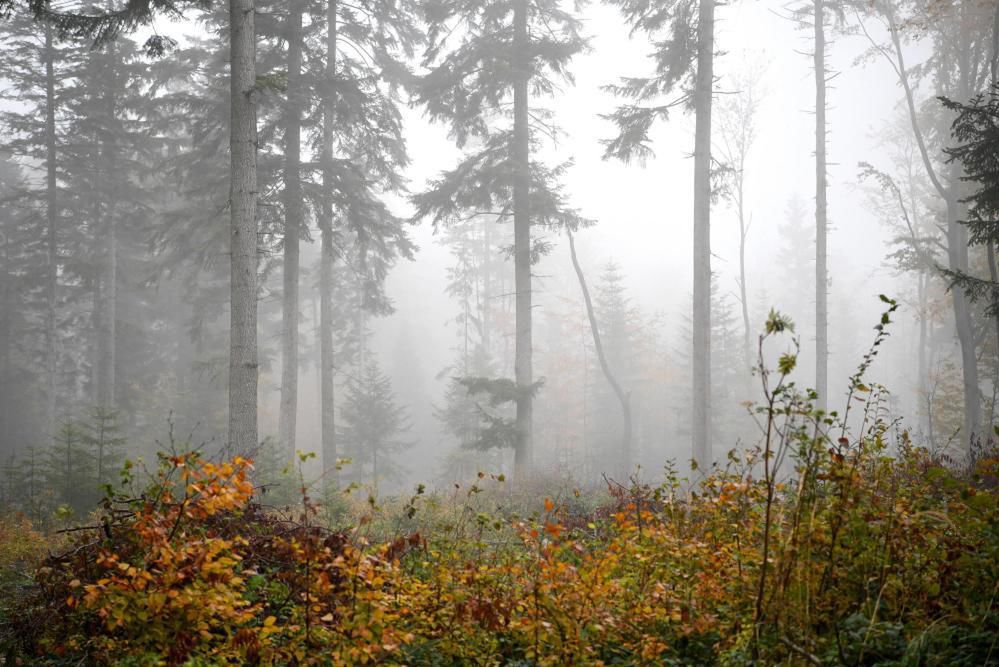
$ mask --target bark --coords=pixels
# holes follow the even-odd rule
[[[515,172],[514,189],[514,245],[516,312],[515,381],[521,391],[516,402],[516,418],[517,438],[515,446],[515,470],[519,477],[531,469],[533,454],[533,397],[530,390],[533,384],[532,351],[532,311],[531,240],[529,200],[530,167],[528,89],[530,73],[529,64],[527,22],[528,0],[516,0],[514,7],[514,51],[516,59],[517,79],[514,88],[514,125],[512,154]]]
[[[567,229],[571,259],[577,276],[583,296],[594,346],[600,366],[605,378],[612,388],[621,406],[622,419],[621,460],[619,472],[624,479],[631,472],[632,458],[632,417],[630,403],[630,394],[625,392],[617,380],[610,367],[603,349],[598,325],[591,298],[582,269],[578,261],[572,231]]]
[[[334,185],[332,172],[334,119],[333,112],[335,98],[332,87],[323,101],[322,152],[324,198],[318,222],[321,231],[320,290],[320,376],[321,432],[323,467],[334,485],[338,484],[337,451],[335,432],[333,320],[332,288],[334,255],[333,236],[334,210],[331,196]],[[327,82],[336,81],[337,35],[336,17],[337,13],[337,0],[330,0],[327,7],[328,36],[327,41]]]
[[[258,372],[257,349],[257,242],[256,199],[257,195],[256,150],[255,51],[254,0],[230,0],[229,9],[230,28],[231,96],[230,153],[231,158],[230,225],[231,243],[229,398],[229,423],[228,448],[230,454],[248,454],[257,448],[257,394]]]
[[[117,338],[117,274],[118,270],[117,245],[117,214],[115,181],[117,168],[117,148],[112,135],[102,146],[104,173],[98,175],[108,184],[108,200],[103,203],[103,220],[106,242],[102,272],[101,327],[98,333],[98,404],[101,408],[113,410],[116,404]],[[117,114],[115,95],[117,89],[113,45],[108,53],[111,69],[107,100],[107,120],[113,124]]]
[[[287,26],[288,56],[287,91],[284,144],[285,158],[285,221],[283,259],[282,330],[282,374],[279,419],[279,439],[289,458],[294,457],[296,444],[298,378],[300,239],[303,217],[301,170],[301,137],[302,93],[301,88],[303,7],[300,0],[292,0]]]
[[[827,170],[826,147],[826,84],[824,14],[824,0],[814,0],[814,60],[815,82],[815,162],[816,204],[815,212],[816,228],[816,266],[815,289],[816,311],[816,361],[815,390],[818,396],[817,407],[822,410],[827,408],[828,372],[828,316],[827,305],[828,285],[827,262]]]
[[[58,284],[58,239],[57,235],[58,215],[55,90],[54,53],[54,43],[53,27],[46,22],[44,59],[46,83],[46,118],[45,122],[46,144],[46,242],[47,248],[45,340],[47,381],[45,427],[48,434],[54,434],[56,426],[57,356],[57,328],[56,303]]]
[[[711,162],[711,124],[713,73],[714,25],[714,0],[701,0],[699,6],[697,60],[697,71],[695,91],[694,207],[694,255],[692,335],[693,339],[692,428],[693,459],[703,471],[712,465],[710,385],[711,351],[711,316],[710,216],[711,196],[710,172]]]

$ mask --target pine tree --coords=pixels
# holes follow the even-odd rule
[[[120,466],[124,462],[123,451],[126,441],[119,428],[117,413],[101,406],[97,406],[91,411],[89,419],[81,427],[81,438],[83,446],[88,449],[91,457],[94,462],[94,472],[96,484],[99,488],[112,483]]]
[[[18,160],[43,169],[44,177],[20,180],[14,189],[6,193],[5,200],[24,213],[18,215],[12,207],[5,212],[5,264],[9,279],[18,279],[17,293],[6,296],[19,302],[5,301],[4,313],[11,318],[6,345],[12,344],[14,335],[22,336],[21,345],[32,339],[31,363],[46,370],[41,382],[32,381],[40,390],[39,403],[45,406],[42,418],[32,429],[31,437],[55,432],[59,404],[67,398],[65,385],[60,380],[67,368],[61,354],[61,335],[67,315],[64,305],[70,296],[59,284],[59,275],[66,272],[66,257],[71,246],[62,214],[61,194],[65,185],[65,170],[60,166],[69,135],[66,131],[67,106],[72,97],[68,89],[78,67],[82,51],[79,47],[59,41],[53,28],[32,22],[28,17],[17,14],[3,22],[0,50],[0,77],[9,83],[0,98],[13,103],[0,117],[6,141],[0,150]],[[36,321],[39,330],[13,329],[20,315],[23,326]],[[19,260],[22,268],[12,268]]]
[[[339,438],[351,464],[346,473],[360,481],[369,481],[376,492],[380,482],[394,480],[402,472],[392,455],[415,444],[401,438],[409,428],[409,418],[405,408],[397,404],[390,379],[384,375],[376,361],[369,360],[365,364],[360,374],[348,380],[341,412]]]
[[[516,400],[515,466],[519,475],[529,471],[533,454],[533,397],[537,389],[533,375],[531,266],[546,246],[532,239],[531,226],[574,226],[580,223],[579,216],[567,207],[557,182],[565,166],[550,168],[531,158],[538,148],[538,134],[551,132],[549,114],[531,101],[531,92],[551,94],[559,81],[572,80],[566,69],[572,57],[584,48],[578,21],[552,0],[531,3],[526,0],[508,0],[499,3],[480,0],[443,0],[427,3],[424,16],[431,26],[423,64],[430,70],[417,87],[416,98],[432,119],[445,122],[459,149],[474,144],[458,166],[430,184],[430,189],[415,198],[417,217],[430,217],[435,225],[455,223],[471,213],[487,215],[499,221],[513,220],[514,236],[513,250],[516,302],[515,381],[519,388]],[[512,105],[512,125],[499,125]],[[538,127],[538,119],[546,122],[543,130]]]
[[[656,120],[667,118],[670,109],[679,106],[693,108],[695,115],[694,168],[694,253],[693,299],[692,448],[694,459],[704,468],[712,465],[710,372],[711,366],[711,291],[710,210],[712,197],[711,172],[711,125],[712,121],[715,2],[711,0],[655,0],[611,0],[624,15],[632,30],[646,33],[655,46],[653,55],[655,74],[648,77],[625,78],[619,85],[607,86],[610,91],[633,102],[620,107],[610,116],[619,129],[618,137],[606,143],[605,156],[626,160],[643,159],[652,154],[648,134]],[[662,98],[678,90],[679,97],[664,103]]]
[[[53,442],[45,453],[41,466],[43,479],[47,488],[56,494],[56,502],[69,509],[77,516],[84,515],[94,509],[100,497],[100,486],[97,482],[94,458],[86,442],[84,432],[80,424],[73,422],[65,422],[61,426]]]

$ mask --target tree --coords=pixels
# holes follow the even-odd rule
[[[597,318],[583,272],[577,257],[574,240],[571,230],[567,230],[569,241],[571,258],[584,299],[594,347],[596,351],[601,370],[606,380],[611,387],[621,407],[622,417],[622,428],[620,457],[615,457],[618,461],[618,473],[626,477],[630,472],[632,464],[632,419],[630,399],[630,394],[623,389],[609,363],[603,347]]]
[[[732,82],[736,90],[735,94],[727,96],[721,101],[719,111],[719,131],[720,147],[716,152],[726,171],[729,182],[721,193],[735,206],[739,231],[739,274],[737,279],[743,323],[743,343],[746,368],[753,367],[752,337],[754,333],[750,322],[746,272],[746,250],[748,234],[751,223],[751,214],[747,218],[746,203],[746,162],[757,135],[756,120],[761,99],[760,83],[763,71],[760,67],[752,68],[733,78]]]
[[[230,289],[229,424],[226,448],[231,452],[248,452],[257,446],[257,389],[258,375],[256,325],[257,302],[256,137],[255,0],[229,0],[228,19],[230,54],[230,199]],[[151,23],[158,13],[180,14],[186,5],[172,0],[130,0],[122,7],[104,11],[82,12],[54,12],[46,0],[30,0],[27,8],[37,18],[55,27],[58,35],[89,39],[96,47],[111,42],[123,33]],[[161,55],[176,43],[168,37],[155,34],[145,42],[146,52]],[[0,12],[12,11],[15,0],[1,0]]]
[[[285,220],[283,242],[283,272],[281,346],[281,393],[279,419],[279,441],[291,458],[296,450],[297,405],[299,352],[299,272],[300,240],[305,224],[303,197],[301,145],[302,141],[302,116],[305,105],[302,77],[304,39],[303,30],[304,0],[289,0],[284,35],[287,45],[287,92],[284,113],[284,206]]]
[[[864,14],[858,14],[859,26],[870,42],[872,53],[887,61],[895,73],[902,88],[910,125],[926,175],[946,209],[946,236],[947,270],[953,273],[969,271],[967,230],[961,223],[961,164],[955,160],[949,166],[940,164],[940,154],[927,139],[943,136],[944,132],[928,133],[922,128],[912,78],[918,74],[932,74],[939,94],[961,102],[969,100],[975,90],[982,90],[983,77],[988,76],[988,68],[980,66],[986,57],[984,45],[991,42],[980,33],[991,30],[994,16],[989,8],[970,3],[940,5],[919,1],[900,7],[885,0],[863,5]],[[960,346],[964,401],[964,426],[962,434],[967,450],[982,426],[981,401],[973,317],[967,294],[961,289],[951,290],[955,328]],[[934,47],[929,59],[918,68],[907,67],[903,45],[907,28],[918,28],[928,34]],[[879,21],[889,33],[889,43],[885,45],[878,42],[867,29],[865,22],[868,17]],[[909,9],[911,16],[900,16],[899,11]]]
[[[605,156],[626,160],[643,159],[653,153],[649,145],[649,131],[657,119],[665,119],[672,108],[679,106],[692,107],[695,113],[694,170],[694,250],[693,298],[692,455],[701,467],[708,468],[712,465],[710,368],[711,364],[711,290],[710,211],[712,196],[711,173],[711,132],[713,88],[714,28],[715,0],[656,0],[611,0],[620,9],[634,32],[645,32],[657,47],[653,55],[656,68],[653,76],[642,78],[625,78],[619,85],[607,86],[612,92],[634,102],[619,107],[610,117],[619,128],[618,137],[606,143]],[[677,99],[659,105],[663,96],[673,93],[678,87],[681,93]]]
[[[60,266],[60,242],[64,243],[65,233],[61,228],[60,207],[60,189],[63,183],[58,162],[66,134],[56,122],[65,120],[65,107],[69,99],[66,92],[81,55],[79,48],[59,42],[53,26],[34,24],[28,17],[16,15],[4,22],[3,47],[0,51],[0,75],[10,84],[1,97],[14,103],[1,117],[8,138],[3,149],[13,157],[40,165],[44,171],[44,178],[23,181],[4,195],[6,200],[29,212],[20,222],[22,229],[32,228],[32,254],[39,253],[24,277],[40,287],[43,327],[39,337],[44,343],[40,361],[45,370],[44,391],[44,430],[51,435],[56,429],[60,389],[59,330],[61,319],[59,278]],[[9,261],[16,236],[9,227],[5,232],[5,251]],[[9,208],[5,217],[13,224],[14,208]],[[13,316],[17,309],[5,307],[4,312]]]
[[[229,407],[228,450],[233,453],[244,453],[255,449],[258,443],[257,428],[257,395],[258,373],[257,350],[257,233],[256,208],[257,184],[256,161],[256,132],[255,11],[254,0],[229,0],[230,78],[230,303]]]
[[[365,467],[370,470],[369,480],[376,492],[380,481],[394,479],[402,471],[390,456],[414,444],[400,438],[409,428],[409,418],[405,408],[397,405],[390,378],[384,375],[375,361],[368,360],[359,374],[348,381],[341,413],[340,439],[359,480],[363,478]]]
[[[577,226],[581,221],[577,213],[567,207],[558,183],[565,166],[549,168],[531,158],[538,147],[537,134],[553,134],[548,113],[531,103],[531,94],[553,94],[560,81],[572,81],[566,69],[572,57],[584,48],[578,21],[552,0],[507,0],[499,3],[482,0],[440,0],[426,4],[425,13],[431,27],[423,63],[430,70],[416,88],[416,99],[434,120],[445,121],[459,149],[471,140],[478,144],[457,167],[430,184],[430,189],[414,198],[417,218],[430,217],[435,224],[453,224],[469,214],[490,215],[499,221],[513,218],[514,238],[513,250],[516,303],[515,380],[520,390],[516,392],[515,469],[521,475],[529,471],[533,455],[533,398],[536,390],[533,369],[531,266],[548,247],[532,238],[531,225],[548,227]],[[496,122],[508,113],[512,101],[512,127],[496,129]]]
[[[303,73],[304,83],[321,103],[321,123],[311,125],[311,143],[319,148],[320,186],[305,189],[322,235],[319,273],[321,430],[324,466],[335,480],[337,452],[335,418],[335,370],[338,363],[334,332],[340,310],[360,305],[369,312],[385,313],[391,310],[381,287],[388,269],[397,258],[411,258],[414,248],[405,231],[403,220],[390,213],[383,196],[403,189],[402,170],[409,162],[402,131],[398,87],[411,77],[403,61],[413,56],[414,46],[422,40],[410,5],[374,0],[349,3],[330,0],[323,15],[312,19],[326,30],[316,33],[322,44],[305,43],[311,57],[324,64],[320,73]],[[368,296],[334,305],[334,277],[338,267],[356,272]]]

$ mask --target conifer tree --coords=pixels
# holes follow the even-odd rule
[[[381,370],[376,360],[368,360],[360,371],[359,375],[348,380],[341,412],[340,427],[340,438],[344,450],[351,462],[351,474],[361,481],[368,480],[376,491],[380,482],[394,479],[402,472],[392,455],[414,444],[402,437],[409,428],[409,417],[405,408],[397,404],[391,381]]]
[[[572,57],[585,47],[578,21],[553,0],[487,2],[483,0],[439,0],[425,4],[425,17],[430,26],[424,64],[430,71],[418,84],[415,97],[432,119],[445,122],[458,148],[469,148],[459,165],[432,182],[428,191],[415,197],[417,217],[429,217],[436,224],[452,224],[471,214],[487,215],[499,221],[513,220],[514,234],[513,250],[516,303],[515,380],[517,388],[516,412],[515,468],[520,475],[530,470],[533,453],[533,396],[537,389],[533,374],[531,266],[547,246],[532,237],[532,227],[578,226],[579,216],[567,207],[557,182],[565,166],[547,167],[532,157],[539,147],[539,135],[551,133],[549,114],[537,105],[537,97],[554,94],[560,82],[572,81],[567,69]],[[502,123],[509,118],[512,105],[512,124]]]
[[[60,337],[65,310],[59,306],[66,296],[59,286],[61,258],[67,254],[67,234],[62,217],[61,198],[65,184],[65,169],[61,165],[67,134],[65,126],[67,104],[73,98],[67,89],[79,64],[83,49],[59,40],[54,27],[36,23],[17,13],[3,22],[3,34],[0,49],[0,77],[9,82],[0,98],[13,103],[0,117],[5,143],[0,150],[14,158],[40,166],[45,177],[20,180],[15,190],[7,190],[6,199],[28,214],[16,216],[13,207],[6,212],[6,221],[18,227],[6,230],[4,250],[8,260],[18,257],[25,262],[18,294],[22,308],[36,311],[41,317],[26,319],[42,322],[41,331],[34,332],[43,345],[31,358],[46,370],[40,393],[45,407],[41,430],[53,434],[57,423],[58,402],[66,397],[60,378]],[[27,312],[11,304],[4,310],[12,319]]]
[[[715,2],[711,0],[612,0],[612,4],[619,7],[634,32],[646,33],[656,48],[652,55],[656,73],[647,77],[630,77],[606,88],[617,95],[633,101],[618,108],[610,117],[618,127],[619,135],[606,143],[605,156],[626,160],[646,158],[653,153],[649,143],[649,131],[657,120],[665,119],[674,107],[692,108],[695,113],[694,170],[694,244],[692,368],[692,457],[702,467],[710,467],[713,461],[711,438],[711,396],[710,379],[711,357],[711,291],[710,210],[712,197],[711,174],[711,125],[712,121]],[[664,96],[677,95],[673,100],[663,101]]]

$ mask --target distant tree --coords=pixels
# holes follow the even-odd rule
[[[402,172],[408,161],[401,121],[399,86],[410,78],[405,61],[413,56],[415,46],[422,39],[412,4],[370,0],[348,3],[332,0],[324,5],[311,5],[312,21],[319,28],[305,43],[306,61],[322,63],[322,68],[304,68],[301,81],[320,106],[318,122],[308,123],[309,137],[321,183],[308,182],[304,192],[315,214],[321,235],[321,253],[319,270],[321,431],[324,466],[333,482],[336,477],[335,374],[342,360],[337,357],[333,326],[340,316],[333,298],[338,257],[350,270],[361,272],[367,293],[364,309],[384,312],[379,303],[387,303],[381,287],[388,269],[398,258],[412,258],[413,247],[404,230],[404,221],[391,214],[384,201],[385,194],[399,192],[403,185]]]
[[[415,444],[402,438],[409,429],[409,417],[405,408],[397,404],[390,379],[384,375],[375,361],[369,359],[359,375],[348,380],[341,412],[339,437],[344,451],[351,461],[346,474],[361,480],[366,476],[376,490],[380,481],[396,479],[402,470],[393,457],[398,452]]]
[[[97,482],[95,460],[86,440],[82,426],[75,422],[65,422],[61,426],[52,443],[46,451],[41,467],[45,486],[55,494],[58,503],[69,508],[77,515],[85,514],[96,508],[96,504],[100,497],[100,486]]]
[[[743,342],[746,369],[753,366],[752,339],[755,333],[750,322],[746,272],[746,251],[748,235],[752,217],[746,210],[746,162],[758,134],[757,121],[761,99],[761,82],[763,71],[760,67],[751,67],[731,79],[735,92],[722,99],[719,105],[718,142],[716,152],[727,177],[721,193],[735,207],[739,229],[739,274],[737,279],[743,323]]]
[[[4,313],[12,318],[7,327],[8,336],[16,333],[10,327],[25,310],[36,310],[38,316],[25,319],[41,323],[40,330],[32,333],[42,344],[32,362],[45,369],[45,376],[40,388],[44,407],[42,431],[49,435],[55,431],[60,400],[67,398],[60,379],[60,331],[64,325],[65,310],[59,306],[65,297],[59,287],[60,266],[64,267],[68,235],[63,223],[61,197],[65,187],[65,170],[60,163],[66,157],[62,154],[67,142],[66,107],[73,97],[69,90],[83,50],[58,39],[54,27],[35,23],[27,16],[15,13],[0,25],[0,78],[8,82],[0,97],[12,104],[0,116],[4,140],[0,152],[31,165],[32,172],[40,167],[40,177],[6,183],[4,223],[8,225],[4,235],[5,265],[9,271],[15,256],[27,261],[18,278],[20,283],[18,299],[21,307],[5,301]]]
[[[789,314],[796,321],[805,320],[808,300],[803,297],[802,292],[794,287],[800,280],[802,276],[810,274],[812,267],[809,257],[814,245],[814,229],[807,224],[807,208],[802,199],[796,194],[789,198],[785,208],[784,222],[778,226],[780,244],[777,251],[778,275],[783,288],[780,293],[781,310]]]
[[[81,437],[83,445],[88,449],[94,463],[95,482],[98,487],[114,483],[115,475],[123,461],[123,451],[127,440],[122,434],[118,424],[117,414],[105,407],[97,406],[91,412],[89,418],[81,426]]]
[[[887,0],[856,5],[859,26],[871,44],[871,54],[888,62],[901,86],[911,129],[925,173],[945,208],[945,229],[948,272],[957,273],[970,270],[967,228],[962,223],[962,166],[960,161],[942,164],[944,146],[938,142],[948,135],[944,127],[949,120],[936,113],[929,115],[937,127],[924,128],[914,85],[920,77],[931,77],[937,94],[964,103],[986,87],[985,82],[991,73],[987,63],[992,54],[991,49],[995,9],[986,3],[939,3],[921,0],[900,5]],[[964,400],[964,422],[962,438],[968,452],[974,438],[982,428],[982,408],[974,319],[968,296],[962,288],[951,291],[955,328],[960,347]],[[926,61],[914,67],[907,66],[904,44],[915,36],[927,37],[932,47]],[[888,42],[883,44],[866,28],[869,21],[876,21],[888,31]]]
[[[499,3],[482,0],[437,0],[425,4],[425,17],[430,26],[424,64],[429,70],[416,87],[416,101],[425,107],[431,119],[447,122],[450,134],[460,148],[475,142],[458,166],[431,183],[428,191],[415,197],[417,217],[430,217],[435,224],[454,224],[469,215],[487,215],[498,220],[513,219],[514,235],[513,251],[516,301],[515,380],[521,391],[516,392],[515,468],[519,475],[530,470],[533,454],[533,397],[536,391],[533,368],[531,267],[548,245],[532,235],[531,227],[555,227],[580,225],[579,216],[567,206],[558,182],[565,166],[548,168],[532,157],[540,146],[538,135],[553,134],[550,114],[532,102],[531,96],[552,95],[561,81],[572,81],[566,66],[585,46],[578,21],[553,0],[511,0]],[[512,126],[497,127],[502,118],[509,115],[512,105]]]
[[[623,348],[630,348],[630,345],[624,345],[628,332],[623,329],[627,315],[627,310],[615,265],[609,264],[601,278],[601,284],[598,293],[599,318],[576,253],[574,238],[569,229],[570,255],[583,296],[593,344],[601,371],[606,382],[612,389],[621,409],[621,422],[620,451],[608,457],[615,462],[614,471],[624,479],[631,473],[633,457],[633,426],[630,391],[626,390],[619,381],[620,373],[624,367]],[[604,339],[610,344],[607,350],[604,346]],[[597,319],[604,320],[603,327]]]
[[[693,334],[692,341],[693,367],[691,399],[693,420],[692,439],[693,458],[704,468],[712,465],[710,368],[711,294],[710,208],[712,201],[711,125],[712,121],[715,0],[612,0],[612,4],[619,7],[634,32],[646,32],[655,47],[652,57],[656,70],[652,76],[624,78],[619,85],[607,86],[614,94],[634,101],[620,107],[610,116],[619,129],[618,137],[606,143],[606,156],[629,160],[636,158],[643,159],[653,153],[649,143],[649,132],[656,120],[667,118],[670,109],[680,106],[693,109],[695,114],[694,171]],[[679,96],[663,103],[663,97],[678,90]]]

